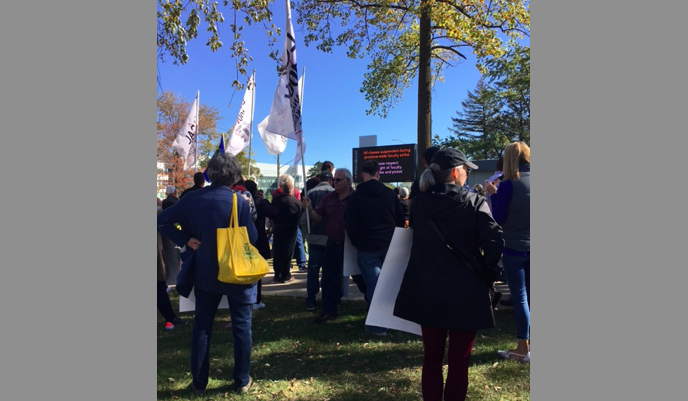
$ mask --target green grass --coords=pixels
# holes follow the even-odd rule
[[[264,296],[263,301],[267,307],[253,313],[253,342],[251,372],[255,385],[248,394],[241,396],[232,393],[233,350],[231,330],[223,329],[229,320],[228,309],[219,310],[215,321],[211,343],[210,381],[204,398],[195,398],[187,386],[192,382],[189,367],[193,313],[182,313],[182,317],[190,319],[189,324],[168,332],[164,330],[162,317],[158,314],[158,357],[157,400],[281,400],[304,401],[421,400],[422,343],[419,336],[390,329],[391,337],[377,337],[364,331],[366,305],[364,301],[342,300],[342,309],[337,319],[321,324],[314,324],[315,312],[306,312],[303,298]],[[497,328],[479,331],[471,357],[468,400],[506,400],[513,401],[530,399],[530,373],[528,364],[498,359],[496,351],[514,346],[515,331],[512,310],[495,311]],[[177,311],[178,296],[173,292],[169,295]]]

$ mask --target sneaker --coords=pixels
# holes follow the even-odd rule
[[[224,327],[225,329],[230,330],[232,329],[232,323],[231,321],[226,325]]]
[[[184,325],[188,323],[188,320],[186,319],[182,319],[178,317],[176,317],[172,322],[173,325],[175,326],[179,326]]]
[[[236,393],[241,395],[246,393],[249,391],[253,384],[253,380],[250,376],[248,384],[242,387],[236,389]]]
[[[187,388],[190,389],[195,397],[199,397],[204,396],[205,392],[205,390],[196,389],[193,385],[193,383],[190,383],[188,387],[187,385]]]
[[[286,279],[283,281],[281,282],[286,283],[292,282],[296,279],[292,276],[288,279]]]
[[[254,311],[257,310],[264,308],[265,308],[266,305],[264,303],[260,302],[252,305],[252,308]]]
[[[176,327],[170,322],[166,322],[165,326],[165,330],[172,330]]]
[[[317,305],[306,305],[306,310],[309,311],[315,311],[317,307],[315,306]]]
[[[323,312],[315,318],[315,323],[321,323],[336,318],[338,314],[336,313],[327,312]]]
[[[302,273],[306,273],[307,271],[307,270],[304,266],[300,266],[298,269],[299,272]]]

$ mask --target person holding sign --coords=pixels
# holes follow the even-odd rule
[[[410,257],[395,304],[393,315],[417,323],[421,326],[424,351],[422,378],[422,392],[424,401],[435,401],[444,400],[464,400],[467,392],[469,360],[477,330],[494,327],[493,309],[491,304],[490,291],[497,272],[497,267],[504,245],[501,227],[495,222],[483,197],[464,189],[468,168],[475,169],[479,168],[457,150],[444,148],[437,151],[419,181],[420,193],[414,200],[410,213],[410,225],[414,232]],[[450,338],[448,353],[448,373],[445,386],[442,372],[447,334]]]

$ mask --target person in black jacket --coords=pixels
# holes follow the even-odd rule
[[[259,252],[266,260],[272,258],[269,242],[266,229],[266,218],[273,219],[277,216],[277,210],[258,193],[257,182],[247,179],[244,183],[245,187],[254,199],[257,217],[254,223],[258,232],[258,238],[255,245]],[[257,298],[256,302],[253,306],[253,310],[257,310],[266,307],[262,300],[262,278],[258,283]]]
[[[415,198],[410,213],[410,224],[413,230],[413,239],[410,257],[394,307],[394,315],[421,325],[424,350],[422,378],[422,394],[425,401],[442,399],[443,391],[445,400],[464,400],[467,392],[469,359],[477,330],[495,327],[490,295],[490,289],[504,245],[501,228],[492,217],[484,198],[463,188],[467,175],[467,168],[478,169],[456,149],[441,149],[434,155],[428,168],[422,175],[419,183],[421,194]],[[447,333],[450,337],[448,355],[448,372],[446,386],[443,385],[442,370]]]
[[[181,199],[186,195],[191,192],[198,190],[204,187],[205,185],[205,178],[202,172],[196,172],[193,177],[194,185],[191,187],[183,191],[179,197],[179,199]]]
[[[374,160],[367,160],[362,164],[361,175],[365,182],[358,184],[356,191],[351,196],[346,208],[344,217],[347,233],[352,244],[358,251],[357,262],[367,288],[366,300],[371,303],[381,269],[396,227],[405,227],[405,221],[404,214],[401,203],[395,192],[379,181],[379,163]],[[366,325],[365,330],[375,335],[384,336],[388,333],[386,328]]]
[[[275,273],[273,281],[279,283],[285,283],[295,281],[291,271],[291,261],[294,254],[296,243],[298,224],[301,211],[301,202],[294,197],[294,180],[292,176],[288,174],[281,175],[278,181],[282,182],[281,191],[273,196],[272,205],[277,210],[277,214],[274,219],[273,244],[273,266]]]

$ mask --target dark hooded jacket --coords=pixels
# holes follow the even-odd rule
[[[344,219],[347,233],[352,244],[359,251],[369,252],[386,251],[389,247],[395,227],[405,227],[405,219],[401,203],[394,191],[379,181],[373,179],[357,185],[356,190],[351,196],[346,207]]]
[[[501,227],[495,222],[483,197],[452,184],[446,183],[435,186],[427,193],[422,193],[414,199],[410,215],[410,223],[413,230],[413,240],[410,257],[395,305],[394,315],[427,327],[443,328],[455,330],[475,330],[495,327],[488,283],[496,276],[498,263],[504,246]],[[432,226],[430,220],[444,237],[443,242]],[[447,248],[445,241],[455,249],[456,253]]]

